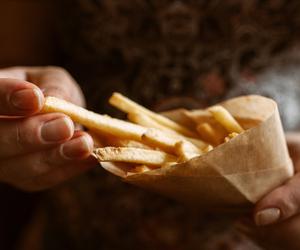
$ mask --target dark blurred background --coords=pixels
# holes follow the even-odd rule
[[[1,12],[0,19],[0,68],[21,65],[46,65],[59,64],[59,60],[56,55],[56,46],[54,30],[54,23],[56,16],[53,6],[55,1],[41,0],[1,0],[0,5]],[[22,229],[30,220],[35,210],[41,195],[25,193],[0,183],[0,250],[11,250],[16,245]]]

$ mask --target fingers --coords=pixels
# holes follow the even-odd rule
[[[294,216],[300,212],[300,172],[291,179],[285,184],[281,186],[274,190],[266,196],[256,205],[255,212],[254,216],[256,225],[260,226],[264,226],[280,222],[285,220]]]
[[[0,119],[0,131],[5,131],[1,133],[0,142],[1,147],[0,154],[0,159],[9,158],[13,156],[25,154],[31,152],[44,150],[64,142],[72,138],[74,131],[74,126],[72,120],[68,117],[59,113],[53,113],[49,114],[45,114],[34,116],[24,119]]]
[[[50,174],[51,183],[55,181],[53,176],[56,176],[60,174],[59,181],[73,175],[71,170],[61,170],[57,173],[49,174],[52,172],[61,169],[74,166],[74,174],[80,172],[75,166],[85,165],[84,160],[88,158],[92,152],[93,148],[93,141],[87,133],[79,131],[74,134],[72,139],[52,149],[12,158],[0,161],[0,179],[4,182],[11,184],[15,186],[24,188],[26,187],[26,183],[35,182],[36,189],[39,182],[42,187],[42,179],[38,180],[38,178]],[[46,182],[46,186],[50,185]]]
[[[44,102],[44,98],[43,94],[39,88],[33,84],[20,80],[11,79],[5,78],[0,78],[0,116],[24,116],[31,115],[38,112],[41,109]]]
[[[27,80],[27,75],[25,71],[20,67],[11,67],[9,68],[5,68],[0,70],[0,78],[8,78],[17,79],[25,81]]]
[[[97,165],[97,161],[94,157],[90,157],[77,163],[75,163],[66,165],[60,168],[56,168],[55,170],[51,171],[47,174],[35,177],[34,179],[19,184],[18,187],[25,191],[33,192],[34,191],[39,191],[54,187],[66,181],[87,171],[91,169]]]
[[[290,155],[293,161],[296,172],[299,171],[300,167],[300,133],[298,132],[288,132],[290,133],[286,133],[286,138]]]
[[[81,90],[76,82],[66,70],[59,67],[51,67],[38,67],[24,68],[27,72],[28,80],[39,86],[43,91],[46,96],[54,96],[59,98],[64,99],[73,103],[80,106],[85,106],[84,97]]]

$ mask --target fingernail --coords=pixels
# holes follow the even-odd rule
[[[31,110],[38,109],[42,108],[43,102],[43,96],[42,92],[38,89],[23,89],[15,92],[10,96],[10,101],[13,106],[18,109],[23,110]]]
[[[255,215],[255,222],[257,226],[264,226],[275,223],[276,222],[280,219],[280,213],[281,215],[280,209],[276,208],[270,208],[257,212]]]
[[[63,156],[67,159],[79,159],[89,155],[92,151],[93,147],[93,143],[92,139],[88,136],[84,135],[73,139],[63,144],[61,148],[61,152]]]
[[[42,139],[46,142],[58,142],[73,137],[74,127],[73,123],[69,118],[65,117],[61,117],[54,120],[49,121],[43,124],[42,128],[41,129],[41,135]]]

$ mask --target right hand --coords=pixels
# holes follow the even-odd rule
[[[46,189],[62,182],[91,168],[95,163],[90,157],[93,147],[93,142],[90,136],[86,133],[82,131],[75,131],[73,122],[70,118],[61,113],[39,114],[44,102],[44,94],[38,86],[21,79],[4,78],[0,78],[0,182],[8,183],[18,188],[28,191],[36,191]],[[55,70],[50,73],[56,76],[61,76],[66,73],[59,69],[57,75]],[[53,89],[57,91],[63,83],[56,78],[54,82],[58,82],[58,87]],[[77,84],[71,84],[68,88],[73,91],[77,91],[75,85]],[[3,70],[0,70],[0,77],[3,77]],[[41,84],[42,89],[48,87]]]

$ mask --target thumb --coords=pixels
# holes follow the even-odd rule
[[[288,182],[274,190],[266,196],[260,201],[256,205],[254,217],[256,225],[263,226],[272,224],[283,221],[299,213],[300,211],[300,172],[291,179]]]

